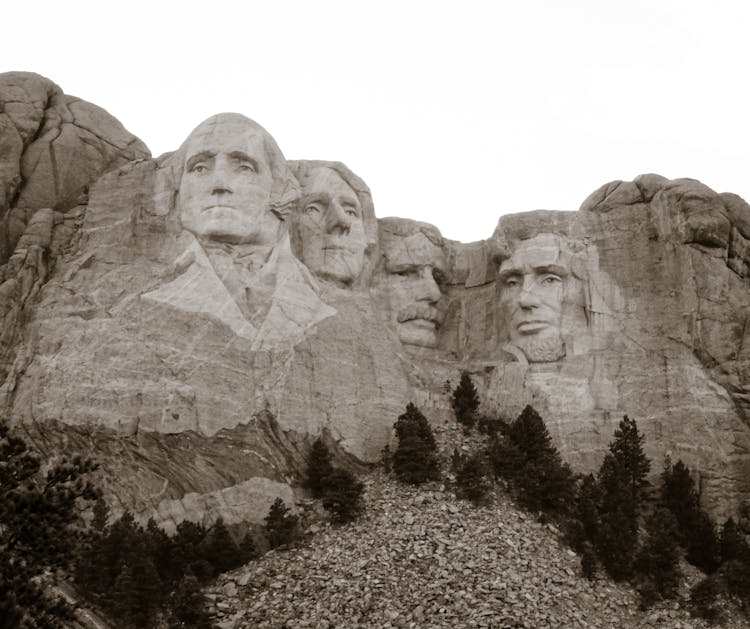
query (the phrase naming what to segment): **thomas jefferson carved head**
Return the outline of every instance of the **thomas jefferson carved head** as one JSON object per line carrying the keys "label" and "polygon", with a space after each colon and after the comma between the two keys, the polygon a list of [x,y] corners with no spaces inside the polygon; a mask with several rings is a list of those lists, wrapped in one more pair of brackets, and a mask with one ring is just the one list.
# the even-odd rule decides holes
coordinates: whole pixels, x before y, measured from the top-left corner
{"label": "thomas jefferson carved head", "polygon": [[298,161],[289,163],[300,184],[301,192],[299,207],[293,218],[292,236],[295,253],[316,276],[343,285],[351,285],[361,274],[364,268],[366,251],[374,242],[374,225],[374,215],[371,198],[365,184],[342,164],[337,162],[309,161]]}
{"label": "thomas jefferson carved head", "polygon": [[283,220],[296,188],[281,151],[265,129],[253,121],[239,114],[227,113],[214,116],[203,122],[191,134],[177,153],[180,180],[177,201],[182,226],[200,238],[238,244],[270,245],[278,241],[282,230]]}
{"label": "thomas jefferson carved head", "polygon": [[441,287],[447,266],[442,237],[437,229],[430,225],[406,219],[381,219],[380,224],[380,242],[382,257],[382,280],[386,287],[391,318],[396,327],[400,341],[404,344],[425,347],[435,347],[438,341],[437,332],[443,320],[443,314],[438,306],[442,293]]}

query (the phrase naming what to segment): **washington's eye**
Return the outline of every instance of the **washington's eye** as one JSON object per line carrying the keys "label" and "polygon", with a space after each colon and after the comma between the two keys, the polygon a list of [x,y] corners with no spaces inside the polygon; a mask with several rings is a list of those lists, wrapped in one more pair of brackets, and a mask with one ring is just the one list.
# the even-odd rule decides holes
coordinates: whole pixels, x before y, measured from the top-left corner
{"label": "washington's eye", "polygon": [[238,166],[238,170],[242,172],[251,172],[253,173],[258,172],[257,171],[254,165],[249,163],[242,163]]}
{"label": "washington's eye", "polygon": [[190,170],[190,172],[195,173],[203,173],[207,171],[208,169],[204,164],[200,163],[198,163],[193,166]]}
{"label": "washington's eye", "polygon": [[401,277],[411,277],[415,275],[416,275],[416,270],[407,269],[406,270],[398,271],[395,274]]}
{"label": "washington's eye", "polygon": [[356,208],[349,206],[345,206],[344,210],[346,214],[353,217],[357,217],[358,215]]}

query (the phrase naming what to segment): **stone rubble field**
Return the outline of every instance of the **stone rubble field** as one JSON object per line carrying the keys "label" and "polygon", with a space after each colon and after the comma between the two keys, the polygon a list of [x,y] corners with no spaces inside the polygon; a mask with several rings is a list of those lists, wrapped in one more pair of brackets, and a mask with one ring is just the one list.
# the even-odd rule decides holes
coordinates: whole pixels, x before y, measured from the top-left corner
{"label": "stone rubble field", "polygon": [[[684,600],[664,602],[645,612],[639,610],[637,594],[628,586],[616,584],[601,574],[592,582],[580,577],[580,558],[562,543],[560,532],[552,525],[539,523],[534,516],[517,510],[502,491],[495,491],[491,505],[478,508],[457,498],[446,484],[434,483],[417,488],[401,485],[379,470],[365,477],[365,511],[356,522],[337,528],[320,522],[308,527],[304,539],[290,549],[271,551],[258,560],[219,578],[208,594],[220,628],[372,627],[397,628],[478,627],[504,628],[575,627],[589,628],[636,627],[695,629],[711,626],[689,614]],[[460,430],[449,427],[436,431],[442,455],[452,451],[454,438],[467,450],[472,439],[461,439]],[[681,591],[684,596],[701,575],[693,568],[686,566]],[[746,620],[730,617],[726,627],[747,627]]]}

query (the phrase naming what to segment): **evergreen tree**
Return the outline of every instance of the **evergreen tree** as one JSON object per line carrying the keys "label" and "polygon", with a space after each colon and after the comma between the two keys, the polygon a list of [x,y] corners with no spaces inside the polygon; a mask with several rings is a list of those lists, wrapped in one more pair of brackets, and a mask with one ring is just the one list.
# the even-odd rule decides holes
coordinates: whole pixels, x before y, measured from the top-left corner
{"label": "evergreen tree", "polygon": [[439,465],[435,454],[418,435],[408,435],[399,441],[393,460],[393,468],[397,478],[402,482],[410,484],[417,485],[433,480],[439,480],[440,476]]}
{"label": "evergreen tree", "polygon": [[680,574],[678,566],[679,558],[679,552],[677,540],[677,525],[671,512],[663,507],[655,510],[648,520],[646,526],[647,538],[639,550],[635,563],[635,568],[638,574],[638,589],[641,596],[641,605],[645,608],[649,607],[658,600],[666,598],[674,598],[677,593]]}
{"label": "evergreen tree", "polygon": [[276,498],[271,507],[268,514],[265,518],[265,529],[269,544],[272,548],[291,543],[297,535],[298,518],[292,514],[281,498]]}
{"label": "evergreen tree", "polygon": [[485,497],[489,489],[489,484],[487,480],[486,468],[484,460],[478,453],[474,453],[461,463],[456,475],[456,481],[458,488],[458,496],[471,501],[474,505],[478,506]]}
{"label": "evergreen tree", "polygon": [[598,510],[597,505],[599,501],[599,492],[596,480],[592,474],[588,474],[583,479],[579,488],[576,506],[576,514],[582,525],[585,537],[588,541],[593,542],[596,538],[596,534],[598,526]]}
{"label": "evergreen tree", "polygon": [[723,525],[720,537],[720,557],[722,563],[745,558],[750,555],[750,549],[741,534],[733,518],[729,517]]}
{"label": "evergreen tree", "polygon": [[252,534],[249,530],[244,536],[239,546],[239,553],[243,564],[250,562],[259,558],[260,554],[253,538]]}
{"label": "evergreen tree", "polygon": [[93,514],[92,529],[102,534],[106,528],[109,515],[109,509],[104,499],[101,495],[95,503],[93,509]]}
{"label": "evergreen tree", "polygon": [[327,446],[323,443],[321,439],[317,437],[312,446],[305,476],[304,486],[309,489],[315,498],[320,498],[323,496],[325,483],[327,478],[333,471],[331,460],[332,456]]}
{"label": "evergreen tree", "polygon": [[523,451],[513,442],[509,436],[501,435],[496,435],[490,439],[487,451],[487,457],[497,478],[501,478],[509,482],[513,482],[523,473],[523,469],[526,463],[526,457]]}
{"label": "evergreen tree", "polygon": [[597,562],[595,553],[590,545],[585,545],[581,559],[581,573],[583,577],[589,580],[593,580],[596,575]]}
{"label": "evergreen tree", "polygon": [[680,459],[673,465],[667,460],[661,476],[661,499],[663,503],[674,515],[680,531],[681,540],[686,544],[686,535],[692,526],[699,508],[699,500],[693,480],[688,469]]}
{"label": "evergreen tree", "polygon": [[521,505],[530,511],[542,511],[546,513],[565,513],[572,507],[575,496],[575,483],[573,474],[568,465],[563,463],[556,450],[544,458],[529,460],[523,468],[523,473],[516,480],[517,497]]}
{"label": "evergreen tree", "polygon": [[721,617],[719,609],[715,606],[718,595],[721,589],[719,584],[715,577],[706,577],[695,585],[690,592],[690,610],[692,615],[702,618],[712,624],[718,623]]}
{"label": "evergreen tree", "polygon": [[335,469],[327,478],[322,501],[323,507],[331,513],[333,521],[340,524],[352,521],[360,512],[362,508],[362,498],[364,486],[350,471],[342,469]]}
{"label": "evergreen tree", "polygon": [[709,574],[715,571],[718,566],[720,551],[716,528],[710,517],[700,507],[699,497],[693,480],[688,469],[680,459],[674,466],[668,460],[661,477],[662,482],[661,495],[663,503],[674,515],[678,525],[680,542],[686,549],[686,559],[692,564]]}
{"label": "evergreen tree", "polygon": [[650,484],[647,479],[650,468],[650,462],[643,451],[645,436],[639,433],[636,421],[625,415],[614,433],[614,440],[609,445],[610,451],[627,477],[629,482],[632,499],[636,509],[640,506],[645,490]]}
{"label": "evergreen tree", "polygon": [[461,424],[467,429],[471,429],[474,425],[476,421],[476,412],[479,406],[479,398],[475,387],[467,372],[462,372],[459,384],[453,392],[452,401],[452,405],[456,419]]}
{"label": "evergreen tree", "polygon": [[53,464],[42,474],[40,458],[30,451],[24,440],[14,435],[5,420],[0,419],[0,610],[4,611],[8,619],[23,617],[22,624],[30,626],[58,627],[71,618],[71,609],[62,599],[50,596],[38,578],[46,569],[68,568],[74,557],[77,546],[84,539],[83,530],[78,524],[78,502],[94,502],[101,494],[87,478],[97,467],[93,462],[76,455]]}
{"label": "evergreen tree", "polygon": [[139,606],[138,593],[136,587],[136,583],[132,571],[128,565],[123,562],[118,568],[118,573],[110,596],[111,601],[110,608],[124,627],[138,627],[136,615]]}
{"label": "evergreen tree", "polygon": [[213,566],[216,574],[226,572],[235,568],[242,564],[238,546],[232,538],[222,518],[218,518],[208,533],[205,543],[205,555],[207,559]]}
{"label": "evergreen tree", "polygon": [[527,405],[519,416],[510,425],[508,429],[508,435],[511,440],[520,450],[527,461],[537,460],[552,456],[556,452],[545,424],[538,412],[532,406]]}
{"label": "evergreen tree", "polygon": [[697,567],[707,574],[712,574],[718,568],[720,552],[719,542],[715,524],[708,514],[704,510],[699,510],[693,519],[692,528],[687,536],[686,553],[686,558],[688,562]]}
{"label": "evergreen tree", "polygon": [[172,594],[169,605],[170,611],[168,622],[169,629],[210,629],[214,626],[211,622],[210,614],[206,611],[207,600],[200,587],[198,580],[192,575],[186,575]]}
{"label": "evergreen tree", "polygon": [[633,500],[631,480],[628,470],[624,469],[612,453],[605,456],[598,475],[598,485],[600,494],[599,515],[595,541],[595,545],[599,559],[612,578],[619,581],[630,577],[632,573],[632,564],[638,541],[637,509]]}
{"label": "evergreen tree", "polygon": [[400,481],[412,484],[419,484],[431,480],[438,480],[440,476],[439,466],[435,452],[436,448],[435,440],[429,424],[424,416],[414,404],[409,403],[404,414],[399,416],[394,426],[398,441],[398,445],[393,457],[393,470]]}
{"label": "evergreen tree", "polygon": [[397,437],[400,441],[409,436],[415,436],[425,443],[428,450],[432,451],[436,451],[436,444],[432,430],[429,423],[426,418],[416,406],[411,402],[407,404],[405,412],[399,416],[394,426]]}

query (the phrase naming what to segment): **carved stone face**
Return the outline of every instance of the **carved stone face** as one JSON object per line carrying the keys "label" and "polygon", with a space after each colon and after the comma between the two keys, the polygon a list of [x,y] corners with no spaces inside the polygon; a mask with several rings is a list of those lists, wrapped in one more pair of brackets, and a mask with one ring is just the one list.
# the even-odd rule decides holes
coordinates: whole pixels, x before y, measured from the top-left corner
{"label": "carved stone face", "polygon": [[434,244],[423,233],[417,233],[410,236],[394,240],[384,246],[386,278],[392,319],[396,326],[400,341],[405,344],[426,347],[435,347],[437,343],[437,331],[444,317],[437,307],[442,294],[440,286],[446,267],[446,262],[442,249]]}
{"label": "carved stone face", "polygon": [[249,119],[234,114],[221,114],[208,119],[192,132],[185,145],[185,158],[178,198],[182,226],[199,237],[237,244],[243,243],[272,244],[278,240],[281,221],[269,208],[273,179],[266,148],[267,132]]}
{"label": "carved stone face", "polygon": [[366,239],[361,205],[353,189],[332,169],[323,166],[310,170],[301,182],[302,188],[301,210],[297,222],[301,243],[301,260],[317,276],[345,284],[349,284],[359,276],[363,268]]}
{"label": "carved stone face", "polygon": [[499,273],[501,304],[509,330],[509,342],[522,350],[530,362],[550,362],[561,359],[566,353],[561,331],[565,285],[571,269],[561,253],[560,237],[548,234],[543,234],[522,242],[508,259],[502,262]]}

